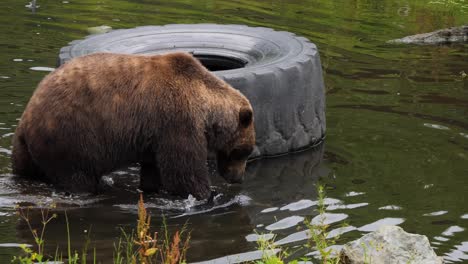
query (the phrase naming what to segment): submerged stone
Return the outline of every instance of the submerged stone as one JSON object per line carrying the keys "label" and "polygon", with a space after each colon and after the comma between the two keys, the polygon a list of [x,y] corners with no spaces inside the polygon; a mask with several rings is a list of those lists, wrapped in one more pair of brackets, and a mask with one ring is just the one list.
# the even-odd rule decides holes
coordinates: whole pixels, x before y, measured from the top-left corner
{"label": "submerged stone", "polygon": [[431,45],[442,44],[459,43],[468,42],[468,25],[464,25],[459,27],[453,27],[439,30],[432,32],[408,36],[400,39],[396,39],[388,41],[388,43],[415,44],[427,44]]}
{"label": "submerged stone", "polygon": [[437,256],[431,247],[428,239],[425,235],[412,234],[405,232],[401,227],[395,226],[382,226],[376,231],[365,235],[359,239],[346,244],[341,251],[341,263],[350,264],[359,264],[369,263],[378,264],[395,263],[430,264],[439,264],[444,263],[443,258]]}

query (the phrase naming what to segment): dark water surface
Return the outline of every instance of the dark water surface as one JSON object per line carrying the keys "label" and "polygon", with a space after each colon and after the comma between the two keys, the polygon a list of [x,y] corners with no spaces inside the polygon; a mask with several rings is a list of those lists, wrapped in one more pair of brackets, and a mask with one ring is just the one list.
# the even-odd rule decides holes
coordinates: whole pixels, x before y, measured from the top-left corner
{"label": "dark water surface", "polygon": [[[468,46],[402,46],[385,44],[387,40],[446,27],[468,24],[468,4],[439,4],[421,0],[287,1],[151,1],[147,0],[111,1],[70,0],[66,1],[38,0],[39,7],[34,14],[27,6],[28,1],[2,0],[0,4],[0,263],[6,263],[20,250],[9,243],[33,243],[25,224],[15,215],[15,204],[37,207],[58,203],[59,219],[50,223],[46,238],[53,252],[56,242],[64,249],[66,239],[63,212],[67,209],[74,246],[79,248],[85,231],[92,227],[91,236],[104,263],[111,262],[113,243],[120,234],[120,227],[131,229],[135,225],[138,180],[136,167],[118,172],[106,178],[110,189],[100,196],[67,196],[46,186],[15,181],[11,175],[10,157],[12,136],[18,119],[38,82],[47,74],[47,67],[55,67],[58,50],[70,41],[84,37],[88,27],[107,25],[117,28],[174,23],[228,23],[270,27],[280,30],[287,30],[309,38],[317,44],[320,50],[327,89],[327,133],[326,146],[297,154],[251,163],[243,186],[228,186],[220,180],[215,184],[220,194],[211,205],[203,205],[191,200],[173,201],[154,196],[145,197],[157,227],[161,224],[161,216],[165,213],[170,230],[180,228],[187,220],[193,232],[189,260],[202,261],[255,250],[255,233],[274,233],[281,244],[292,246],[304,243],[302,218],[315,216],[316,184],[319,179],[327,186],[329,220],[333,230],[346,221],[350,226],[338,241],[340,245],[384,223],[400,224],[406,231],[427,235],[438,254],[453,262],[468,262],[468,79],[462,75],[468,72]],[[39,210],[33,210],[34,222],[39,223]]]}

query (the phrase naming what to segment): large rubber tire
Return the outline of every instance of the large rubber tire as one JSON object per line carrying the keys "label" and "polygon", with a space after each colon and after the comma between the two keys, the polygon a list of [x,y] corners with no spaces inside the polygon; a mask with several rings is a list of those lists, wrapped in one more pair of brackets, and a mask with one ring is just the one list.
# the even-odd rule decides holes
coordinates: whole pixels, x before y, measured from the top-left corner
{"label": "large rubber tire", "polygon": [[276,31],[268,28],[237,25],[194,24],[176,24],[161,26],[147,26],[130,29],[115,30],[101,35],[92,35],[83,40],[74,41],[60,50],[59,65],[74,57],[99,52],[110,52],[132,54],[155,54],[181,50],[190,52],[215,74],[242,92],[250,101],[254,109],[257,146],[253,156],[262,156],[275,155],[297,150],[316,144],[325,137],[325,94],[320,60],[317,47],[306,38],[299,37],[290,32]]}

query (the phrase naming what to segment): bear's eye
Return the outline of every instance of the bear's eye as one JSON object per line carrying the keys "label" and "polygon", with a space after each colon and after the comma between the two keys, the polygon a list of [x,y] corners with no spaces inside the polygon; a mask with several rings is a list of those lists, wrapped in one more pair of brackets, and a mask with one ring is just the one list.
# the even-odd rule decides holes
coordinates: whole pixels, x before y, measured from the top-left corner
{"label": "bear's eye", "polygon": [[252,147],[245,147],[241,148],[238,148],[233,150],[230,154],[230,158],[234,160],[242,160],[247,159],[250,154],[252,153],[253,149]]}

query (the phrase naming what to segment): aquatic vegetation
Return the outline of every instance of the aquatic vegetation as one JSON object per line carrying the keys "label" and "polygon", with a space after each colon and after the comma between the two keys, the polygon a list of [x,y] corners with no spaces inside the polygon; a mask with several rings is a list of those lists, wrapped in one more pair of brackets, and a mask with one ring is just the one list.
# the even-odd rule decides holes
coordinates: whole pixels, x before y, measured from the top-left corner
{"label": "aquatic vegetation", "polygon": [[268,239],[268,236],[260,235],[257,244],[258,248],[262,253],[262,258],[253,262],[253,264],[285,264],[283,263],[296,264],[300,261],[307,261],[307,258],[302,258],[299,260],[295,259],[295,260],[286,261],[291,254],[287,248],[281,248],[274,243],[275,237]]}
{"label": "aquatic vegetation", "polygon": [[[25,221],[34,239],[35,243],[36,249],[32,249],[29,245],[23,244],[20,247],[24,253],[23,256],[14,256],[11,262],[14,263],[24,264],[35,263],[41,263],[51,261],[55,263],[63,263],[63,256],[57,247],[56,251],[54,255],[46,254],[45,251],[45,241],[44,237],[46,229],[48,223],[57,218],[57,213],[51,213],[51,210],[55,208],[55,204],[51,206],[45,208],[41,208],[41,225],[40,230],[33,228],[31,221],[30,214],[31,207],[22,208],[18,207],[17,213],[20,218]],[[72,250],[68,217],[65,211],[67,241],[68,263],[73,264],[86,264],[86,259],[89,243],[90,245],[89,233],[85,240],[81,256],[81,258],[76,250]],[[94,263],[96,263],[96,252],[94,251]]]}
{"label": "aquatic vegetation", "polygon": [[[36,249],[31,248],[29,245],[23,244],[20,247],[25,255],[23,256],[15,256],[12,261],[12,263],[26,263],[41,262],[46,259],[44,252],[44,248],[45,242],[44,237],[47,224],[54,219],[57,218],[57,214],[51,214],[50,209],[49,208],[41,209],[41,225],[40,230],[36,229],[32,227],[29,214],[31,209],[31,207],[22,208],[18,206],[17,211],[18,216],[26,223],[30,232],[34,239]],[[50,207],[54,209],[54,204]]]}
{"label": "aquatic vegetation", "polygon": [[[323,185],[318,184],[317,189],[318,198],[317,205],[317,210],[319,214],[319,223],[313,223],[311,219],[304,220],[304,222],[309,231],[310,237],[305,248],[317,250],[322,264],[336,264],[340,263],[339,252],[335,252],[331,246],[334,246],[339,238],[339,236],[330,237],[328,231],[329,225],[325,223],[326,219],[326,193]],[[262,251],[262,259],[254,262],[256,264],[272,264],[295,263],[299,263],[299,261],[308,261],[311,259],[304,257],[287,262],[285,260],[291,255],[286,248],[280,248],[274,243],[274,239],[265,239],[261,235],[258,244],[258,249]]]}
{"label": "aquatic vegetation", "polygon": [[138,210],[137,233],[136,239],[133,243],[138,248],[136,249],[138,262],[137,262],[134,256],[129,263],[147,263],[145,264],[158,263],[170,264],[185,263],[185,259],[189,241],[190,239],[190,232],[184,240],[182,237],[186,232],[186,227],[184,226],[180,232],[176,231],[171,240],[169,234],[167,226],[164,220],[163,227],[164,225],[162,245],[158,243],[157,232],[155,232],[151,236],[151,216],[148,214],[143,201],[143,197],[140,193],[140,199],[138,203]]}
{"label": "aquatic vegetation", "polygon": [[[281,251],[277,247],[272,241],[274,241],[274,237],[271,241],[269,239],[265,239],[264,236],[260,236],[260,238],[257,243],[258,243],[258,247],[261,252],[262,250],[262,259],[260,260],[255,261],[255,264],[283,264],[284,262],[284,257],[285,251],[279,252]],[[281,252],[278,254],[276,253]]]}
{"label": "aquatic vegetation", "polygon": [[329,264],[340,263],[339,253],[333,251],[332,246],[335,245],[337,240],[340,236],[329,237],[328,229],[329,225],[325,223],[326,207],[325,202],[326,196],[325,191],[323,185],[317,185],[317,191],[318,197],[317,210],[319,214],[319,223],[315,224],[310,220],[306,220],[305,223],[309,230],[310,238],[307,245],[309,248],[313,248],[317,250],[323,264]]}
{"label": "aquatic vegetation", "polygon": [[[122,234],[118,241],[114,246],[113,263],[116,264],[182,264],[186,263],[186,253],[189,247],[190,234],[187,230],[185,225],[171,237],[165,222],[163,224],[162,237],[158,237],[159,232],[151,232],[151,217],[146,210],[142,194],[140,196],[138,207],[138,215],[136,233],[132,230],[129,234],[122,229]],[[89,247],[91,243],[90,232],[87,232],[81,254],[72,248],[70,232],[70,227],[67,213],[65,212],[67,244],[67,256],[69,257],[64,258],[58,247],[53,255],[45,253],[45,242],[44,237],[47,224],[57,217],[57,213],[50,213],[55,207],[41,208],[41,227],[39,231],[31,225],[30,207],[24,208],[19,207],[17,212],[19,216],[27,225],[35,241],[35,250],[26,244],[20,245],[23,252],[22,256],[14,256],[11,262],[21,264],[40,263],[50,261],[58,263],[64,263],[75,264],[87,264]],[[96,248],[93,248],[92,263],[97,263],[96,254]]]}

